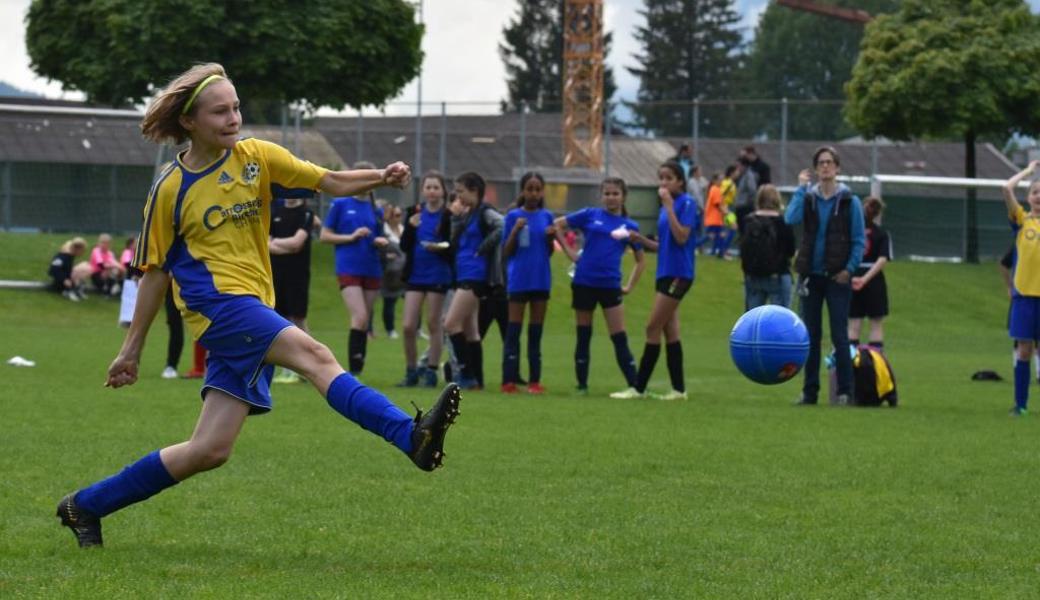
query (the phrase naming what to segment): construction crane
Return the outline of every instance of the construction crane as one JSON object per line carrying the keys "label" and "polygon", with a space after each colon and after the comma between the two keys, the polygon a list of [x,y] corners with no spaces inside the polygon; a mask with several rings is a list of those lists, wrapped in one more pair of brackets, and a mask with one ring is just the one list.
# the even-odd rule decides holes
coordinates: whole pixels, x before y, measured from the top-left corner
{"label": "construction crane", "polygon": [[872,15],[862,10],[823,4],[809,0],[777,0],[778,5],[801,11],[814,13],[831,18],[852,22],[864,24],[872,20]]}
{"label": "construction crane", "polygon": [[566,0],[564,6],[563,37],[564,43],[563,56],[564,68],[563,103],[563,163],[565,167],[581,167],[598,170],[603,166],[603,113],[604,103],[603,92],[604,58],[602,26],[603,8],[602,0]]}

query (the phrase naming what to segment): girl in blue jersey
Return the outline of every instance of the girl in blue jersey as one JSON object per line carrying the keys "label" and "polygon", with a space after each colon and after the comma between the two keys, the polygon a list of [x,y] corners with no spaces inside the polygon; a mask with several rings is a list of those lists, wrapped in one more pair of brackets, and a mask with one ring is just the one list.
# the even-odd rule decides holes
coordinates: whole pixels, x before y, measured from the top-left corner
{"label": "girl in blue jersey", "polygon": [[1016,341],[1017,358],[1014,370],[1014,405],[1009,413],[1014,417],[1026,416],[1030,377],[1029,361],[1034,351],[1036,340],[1040,339],[1040,180],[1033,181],[1027,194],[1028,211],[1022,208],[1015,195],[1019,183],[1040,172],[1040,160],[1034,160],[1023,170],[1009,179],[1002,190],[1010,223],[1015,235],[1015,248],[1012,295],[1009,323],[1009,336]]}
{"label": "girl in blue jersey", "polygon": [[682,352],[679,333],[678,305],[691,286],[694,278],[694,264],[695,232],[700,228],[701,216],[699,205],[684,191],[686,187],[681,166],[669,160],[658,169],[659,186],[658,193],[661,204],[657,226],[658,238],[655,242],[635,232],[634,237],[649,250],[658,252],[656,276],[656,295],[646,328],[646,341],[635,386],[611,395],[616,398],[631,398],[643,396],[659,356],[662,331],[666,339],[666,355],[672,390],[656,397],[667,400],[686,399]]}
{"label": "girl in blue jersey", "polygon": [[[420,384],[431,387],[437,384],[437,373],[443,343],[442,315],[444,299],[453,282],[451,256],[447,249],[451,223],[447,205],[448,194],[444,177],[438,171],[430,171],[423,175],[421,185],[423,201],[407,221],[400,245],[406,256],[404,276],[406,287],[403,321],[406,375],[399,385],[403,387],[413,387]],[[417,365],[417,337],[423,303],[427,306],[427,326],[429,331],[430,345],[425,364]]]}
{"label": "girl in blue jersey", "polygon": [[[624,322],[622,298],[633,290],[645,267],[644,252],[631,233],[638,232],[638,224],[627,217],[624,203],[628,188],[622,178],[606,178],[601,185],[602,208],[587,208],[559,218],[555,222],[562,247],[571,259],[577,263],[572,284],[572,304],[576,317],[577,341],[574,355],[579,394],[587,394],[593,314],[597,304],[601,305],[615,353],[615,357],[629,387],[634,388],[636,384],[636,368],[634,359],[629,347]],[[578,257],[562,238],[568,228],[582,232],[584,240],[583,249]],[[622,287],[621,261],[627,248],[632,249],[637,264]]]}
{"label": "girl in blue jersey", "polygon": [[544,179],[539,173],[527,172],[520,179],[521,194],[516,207],[507,214],[503,230],[503,255],[507,261],[508,324],[503,353],[503,382],[501,388],[502,393],[516,393],[519,376],[519,345],[525,305],[530,305],[527,354],[530,373],[526,392],[539,395],[545,391],[540,381],[541,369],[541,337],[551,286],[550,260],[555,236],[552,213],[544,208]]}
{"label": "girl in blue jersey", "polygon": [[[334,198],[321,230],[320,241],[335,245],[335,270],[342,298],[350,316],[351,323],[348,341],[348,363],[350,372],[356,376],[362,372],[367,351],[367,335],[374,302],[381,288],[382,268],[379,250],[387,245],[388,241],[382,234],[383,228],[381,211],[375,207],[373,194]],[[374,164],[362,161],[354,164],[354,169],[373,169]]]}
{"label": "girl in blue jersey", "polygon": [[477,370],[483,362],[481,341],[478,323],[480,299],[487,296],[500,264],[500,244],[503,227],[503,217],[483,201],[486,188],[485,180],[478,173],[468,172],[456,177],[454,189],[460,206],[460,213],[453,219],[450,248],[454,256],[455,288],[444,325],[460,368],[456,380],[463,389],[479,389]]}
{"label": "girl in blue jersey", "polygon": [[294,197],[317,189],[334,196],[351,196],[385,185],[403,187],[411,180],[408,166],[396,162],[383,169],[332,172],[298,159],[279,146],[265,141],[238,139],[242,122],[236,90],[219,64],[198,65],[173,80],[149,105],[141,125],[144,136],[152,141],[180,143],[190,140],[190,146],[164,168],[153,186],[145,210],[144,226],[132,266],[143,271],[134,316],[121,349],[108,370],[106,386],[117,388],[135,383],[146,334],[172,280],[174,298],[193,334],[209,350],[201,413],[190,440],[154,451],[114,475],[64,497],[58,505],[57,515],[73,532],[81,547],[102,545],[101,517],[151,496],[187,478],[225,464],[248,415],[271,410],[270,383],[275,365],[287,367],[307,378],[337,412],[400,448],[423,470],[433,470],[441,461],[444,434],[458,411],[458,386],[449,386],[429,414],[414,420],[376,391],[359,383],[338,364],[329,349],[276,313],[268,247],[272,197]]}

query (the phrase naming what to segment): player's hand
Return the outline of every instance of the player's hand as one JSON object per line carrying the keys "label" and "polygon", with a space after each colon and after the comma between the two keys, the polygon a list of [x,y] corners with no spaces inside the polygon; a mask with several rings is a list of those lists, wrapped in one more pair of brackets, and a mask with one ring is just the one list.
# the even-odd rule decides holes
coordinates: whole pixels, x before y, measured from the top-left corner
{"label": "player's hand", "polygon": [[851,286],[854,291],[858,291],[862,289],[865,285],[865,280],[861,277],[853,277],[851,280]]}
{"label": "player's hand", "polygon": [[397,161],[387,166],[383,171],[382,181],[389,186],[400,188],[406,187],[410,181],[411,177],[410,167],[401,161]]}
{"label": "player's hand", "polygon": [[838,273],[831,278],[836,283],[844,285],[849,284],[850,280],[850,274],[848,270],[843,270]]}
{"label": "player's hand", "polygon": [[545,235],[548,237],[554,237],[556,234],[556,230],[555,226],[551,225],[545,229]]}
{"label": "player's hand", "polygon": [[798,181],[800,186],[808,185],[811,181],[811,171],[808,169],[804,169],[798,173]]}
{"label": "player's hand", "polygon": [[409,218],[409,222],[412,227],[417,228],[420,226],[421,220],[421,210],[414,214]]}
{"label": "player's hand", "polygon": [[624,285],[621,289],[623,295],[627,295],[631,293],[632,289],[632,287],[628,285]]}
{"label": "player's hand", "polygon": [[128,357],[120,353],[111,364],[108,370],[105,387],[117,388],[135,383],[137,379],[139,362],[137,358]]}
{"label": "player's hand", "polygon": [[527,223],[527,219],[524,217],[518,217],[514,224],[513,230],[518,231],[522,229]]}
{"label": "player's hand", "polygon": [[1034,160],[1029,163],[1029,172],[1034,173],[1040,171],[1040,160]]}
{"label": "player's hand", "polygon": [[378,248],[384,248],[389,244],[389,240],[384,237],[381,236],[373,238],[373,245]]}
{"label": "player's hand", "polygon": [[362,226],[357,229],[351,234],[354,240],[360,239],[368,236],[371,234],[371,230],[367,227]]}
{"label": "player's hand", "polygon": [[674,200],[669,190],[666,187],[662,186],[658,188],[658,195],[660,199],[663,206],[667,208],[672,208],[674,205]]}

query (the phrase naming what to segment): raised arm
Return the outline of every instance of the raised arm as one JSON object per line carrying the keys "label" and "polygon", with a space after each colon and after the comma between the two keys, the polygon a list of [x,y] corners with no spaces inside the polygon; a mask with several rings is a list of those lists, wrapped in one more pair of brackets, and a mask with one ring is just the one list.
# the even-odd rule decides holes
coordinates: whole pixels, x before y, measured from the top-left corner
{"label": "raised arm", "polygon": [[1015,191],[1020,182],[1027,178],[1035,174],[1040,167],[1040,160],[1034,160],[1023,170],[1010,178],[1003,187],[1003,194],[1009,217],[1013,217],[1017,211],[1019,204],[1015,195]]}
{"label": "raised arm", "polygon": [[170,277],[160,269],[152,268],[146,272],[139,282],[134,314],[122,346],[117,356],[111,364],[108,370],[105,386],[116,388],[136,383],[141,353],[149,328],[160,307],[164,304],[164,300]]}

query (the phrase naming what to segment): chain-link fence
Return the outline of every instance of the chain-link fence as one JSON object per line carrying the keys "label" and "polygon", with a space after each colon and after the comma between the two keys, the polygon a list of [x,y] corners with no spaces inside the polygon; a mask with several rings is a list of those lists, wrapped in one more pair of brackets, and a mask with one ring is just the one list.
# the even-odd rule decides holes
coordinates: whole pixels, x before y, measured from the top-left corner
{"label": "chain-link fence", "polygon": [[[602,163],[596,168],[564,168],[563,106],[548,104],[508,108],[498,103],[394,103],[381,110],[331,116],[299,116],[288,110],[283,123],[243,128],[245,133],[274,141],[323,166],[342,169],[364,159],[381,165],[397,159],[410,163],[416,176],[431,168],[452,175],[475,170],[488,180],[488,199],[504,210],[516,199],[518,179],[527,169],[545,174],[547,207],[559,213],[598,203],[598,182],[605,176],[622,176],[629,184],[628,210],[651,232],[656,222],[656,171],[662,161],[674,156],[680,143],[689,142],[705,179],[733,164],[744,145],[753,144],[772,169],[772,183],[792,186],[818,143],[839,143],[845,175],[867,177],[880,173],[955,176],[963,163],[964,149],[956,143],[891,145],[858,140],[843,118],[841,101],[747,100],[698,100],[689,102],[615,103],[604,109],[604,129],[613,135],[600,135]],[[25,146],[24,157],[10,143],[0,157],[0,226],[6,229],[128,233],[139,229],[141,210],[156,164],[173,155],[157,156],[154,147],[140,146],[130,161],[125,152],[109,164],[99,164],[98,156],[108,156],[105,144],[128,144],[116,139],[83,138],[82,147],[55,149],[49,162],[41,148]],[[884,189],[889,208],[886,222],[899,240],[903,255],[964,256],[966,215],[963,191],[899,186]],[[2,114],[2,120],[20,119],[40,133],[40,145],[72,135],[89,137],[91,115],[81,110],[64,122],[41,107],[38,113]],[[981,256],[997,255],[1006,241],[1006,224],[998,197],[980,192],[976,210]],[[1014,167],[997,152],[980,153],[979,176],[997,179],[1009,177]],[[405,190],[381,189],[377,195],[399,206],[417,201],[420,187],[415,182]],[[320,196],[314,202],[323,214],[331,199]],[[123,127],[117,135],[136,136],[136,127]],[[578,132],[586,139],[596,132]],[[133,115],[123,119],[136,125]]]}

